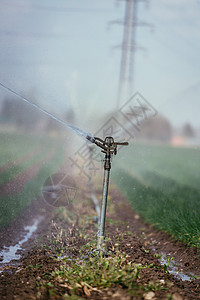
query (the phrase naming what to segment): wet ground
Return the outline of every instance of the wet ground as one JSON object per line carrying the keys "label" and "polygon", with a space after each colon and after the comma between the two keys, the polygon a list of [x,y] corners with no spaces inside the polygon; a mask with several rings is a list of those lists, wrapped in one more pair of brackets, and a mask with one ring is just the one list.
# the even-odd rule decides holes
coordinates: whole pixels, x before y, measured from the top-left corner
{"label": "wet ground", "polygon": [[[79,249],[96,235],[96,226],[94,222],[95,206],[87,190],[82,190],[82,203],[75,203],[67,208],[67,215],[64,211],[55,210],[46,204],[42,198],[37,199],[23,214],[8,227],[3,229],[0,234],[1,239],[0,252],[1,261],[0,288],[0,299],[67,299],[62,296],[66,289],[60,284],[56,284],[56,294],[51,294],[48,286],[39,289],[39,281],[45,281],[46,276],[58,267],[60,263],[59,259],[55,259],[60,248],[65,249],[63,255],[76,259],[79,255]],[[159,232],[144,222],[130,207],[117,188],[112,186],[109,199],[106,228],[107,242],[107,249],[112,251],[116,246],[121,253],[125,253],[128,259],[137,264],[152,266],[141,271],[137,283],[137,293],[131,294],[127,289],[117,285],[102,289],[98,292],[93,291],[89,293],[82,291],[77,299],[85,298],[92,299],[172,299],[176,300],[187,299],[200,299],[200,280],[196,277],[200,276],[200,258],[198,249],[189,247],[175,240],[164,232]],[[101,198],[101,189],[94,191],[97,198]],[[84,227],[84,238],[81,233]],[[85,255],[87,260],[87,251]]]}
{"label": "wet ground", "polygon": [[0,252],[1,258],[1,262],[0,266],[3,268],[7,264],[14,260],[17,261],[21,258],[20,252],[21,251],[23,251],[23,244],[29,240],[34,232],[36,231],[40,222],[41,218],[42,217],[38,217],[38,218],[34,220],[33,224],[31,225],[24,226],[24,230],[25,232],[23,238],[18,241],[14,246],[4,247],[2,251]]}

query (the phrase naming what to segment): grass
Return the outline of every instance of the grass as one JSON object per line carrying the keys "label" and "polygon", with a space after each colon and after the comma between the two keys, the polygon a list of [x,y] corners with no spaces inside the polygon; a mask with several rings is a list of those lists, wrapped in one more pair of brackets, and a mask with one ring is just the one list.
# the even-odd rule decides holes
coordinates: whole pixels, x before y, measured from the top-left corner
{"label": "grass", "polygon": [[94,257],[88,257],[87,259],[77,258],[73,262],[67,259],[63,259],[63,263],[60,268],[51,273],[51,274],[54,279],[63,279],[63,281],[74,289],[75,289],[81,285],[87,287],[92,286],[97,288],[100,287],[102,288],[111,287],[117,284],[130,289],[134,288],[135,284],[135,280],[138,278],[139,272],[140,267],[132,262],[128,262],[125,256],[120,254],[114,255],[107,258],[101,257],[98,255]]}
{"label": "grass", "polygon": [[121,162],[119,156],[112,173],[112,178],[127,197],[135,210],[147,221],[159,229],[163,230],[190,245],[200,247],[200,201],[200,187],[197,178],[200,179],[200,153],[199,149],[176,149],[168,147],[156,146],[131,145],[126,152],[126,156],[121,154]]}
{"label": "grass", "polygon": [[[117,165],[117,167],[127,171],[134,176],[136,176],[142,180],[144,180],[144,175],[149,172],[169,178],[175,181],[180,184],[187,185],[196,189],[200,190],[199,180],[200,176],[200,149],[198,148],[194,149],[190,148],[175,148],[168,146],[146,145],[133,143],[121,151],[119,153],[116,160],[114,161],[113,166]],[[151,178],[148,176],[148,180]]]}
{"label": "grass", "polygon": [[[88,297],[92,295],[90,294],[95,292],[101,295],[103,289],[119,286],[133,293],[137,293],[138,290],[142,290],[146,291],[154,289],[162,289],[161,285],[148,286],[144,287],[138,285],[137,279],[139,275],[140,269],[147,268],[144,266],[138,265],[128,261],[125,254],[118,253],[117,255],[113,255],[107,258],[99,256],[83,258],[77,258],[71,259],[65,258],[60,261],[60,266],[48,275],[46,279],[41,280],[40,277],[37,283],[39,291],[46,291],[50,296],[61,297],[62,294],[62,299],[83,299],[79,296]],[[60,291],[62,287],[63,292]]]}
{"label": "grass", "polygon": [[13,166],[9,168],[3,172],[1,172],[0,183],[1,184],[3,184],[12,180],[18,175],[28,168],[30,168],[36,164],[37,163],[44,160],[45,162],[45,158],[48,152],[49,152],[49,148],[51,149],[53,145],[53,143],[47,143],[45,146],[45,148],[35,155],[27,160],[24,161],[19,164]]}
{"label": "grass", "polygon": [[[61,140],[54,141],[47,137],[43,137],[43,139],[39,138],[33,138],[34,144],[30,143],[30,151],[31,149],[31,144],[35,149],[35,145],[41,145],[41,144],[45,146],[44,150],[28,160],[27,162],[22,163],[14,168],[11,168],[5,172],[1,172],[1,184],[9,181],[15,178],[16,175],[20,174],[25,168],[30,167],[39,162],[43,160],[48,153],[50,148],[52,148],[53,143],[57,143],[58,147],[55,153],[50,160],[46,161],[45,163],[41,163],[41,167],[35,177],[25,183],[23,190],[18,193],[11,194],[5,195],[0,195],[0,227],[6,225],[19,215],[21,211],[31,203],[35,198],[41,194],[41,188],[48,177],[52,174],[56,172],[64,160],[64,145]],[[15,148],[19,150],[21,146],[18,144],[24,145],[29,142],[29,137],[26,141],[26,136],[18,136],[20,140],[17,140],[17,137],[14,138],[12,148]],[[11,140],[8,145],[11,147]],[[21,154],[23,158],[23,156],[25,151]],[[1,153],[3,151],[1,148]],[[8,139],[10,138],[8,135]]]}
{"label": "grass", "polygon": [[[0,133],[0,138],[1,142],[0,147],[0,158],[1,156],[0,163],[0,167],[1,167],[22,157],[30,153],[35,149],[42,143],[44,143],[44,137],[39,137],[27,135],[19,134],[10,134]],[[50,141],[50,139],[46,138],[46,142]]]}
{"label": "grass", "polygon": [[[46,273],[44,276],[37,278],[36,283],[39,295],[48,294],[49,298],[53,297],[57,298],[62,297],[62,299],[80,299],[92,296],[95,297],[95,293],[103,298],[103,293],[109,289],[113,292],[113,288],[126,290],[128,294],[140,296],[149,291],[168,290],[167,284],[163,284],[158,281],[152,282],[141,283],[140,278],[140,274],[146,270],[154,268],[165,271],[165,268],[152,264],[141,264],[131,260],[129,255],[119,249],[119,244],[113,245],[112,250],[108,252],[108,256],[105,257],[93,250],[96,249],[96,236],[91,235],[91,229],[89,229],[90,234],[88,236],[88,228],[93,224],[92,220],[88,221],[87,215],[81,215],[82,220],[84,225],[80,227],[69,227],[65,230],[58,226],[55,227],[56,231],[52,235],[53,239],[49,240],[51,246],[47,246],[53,251],[54,260],[60,263],[53,271]],[[117,235],[122,245],[124,242],[123,234]],[[56,211],[56,219],[60,213],[64,218],[62,211]],[[28,268],[36,269],[38,266],[29,265]],[[70,212],[66,210],[66,215]],[[63,242],[65,246],[63,249]]]}

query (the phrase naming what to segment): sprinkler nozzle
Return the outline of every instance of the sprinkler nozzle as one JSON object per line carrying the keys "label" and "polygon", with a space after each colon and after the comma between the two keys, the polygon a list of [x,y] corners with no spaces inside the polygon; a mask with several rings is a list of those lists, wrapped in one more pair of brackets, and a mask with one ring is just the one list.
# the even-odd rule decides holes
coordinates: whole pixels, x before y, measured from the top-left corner
{"label": "sprinkler nozzle", "polygon": [[95,138],[91,136],[87,135],[86,138],[88,140],[92,143],[95,143]]}

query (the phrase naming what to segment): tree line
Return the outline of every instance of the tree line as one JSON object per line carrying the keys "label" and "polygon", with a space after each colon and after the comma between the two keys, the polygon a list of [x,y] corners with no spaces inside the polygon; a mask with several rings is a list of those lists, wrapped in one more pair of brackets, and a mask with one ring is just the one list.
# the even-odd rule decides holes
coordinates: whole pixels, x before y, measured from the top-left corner
{"label": "tree line", "polygon": [[62,126],[61,126],[53,119],[47,116],[33,107],[26,103],[17,101],[14,97],[8,97],[4,99],[3,99],[0,111],[0,124],[4,126],[4,127],[15,126],[17,130],[18,129],[22,129],[26,131],[37,131],[35,130],[45,131],[45,132],[54,130],[57,131],[62,130]]}

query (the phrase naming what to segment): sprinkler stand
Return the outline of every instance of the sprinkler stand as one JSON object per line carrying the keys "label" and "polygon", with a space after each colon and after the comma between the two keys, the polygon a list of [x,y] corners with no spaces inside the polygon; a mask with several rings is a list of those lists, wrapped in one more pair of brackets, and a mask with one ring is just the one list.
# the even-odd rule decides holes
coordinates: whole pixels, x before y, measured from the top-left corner
{"label": "sprinkler stand", "polygon": [[95,137],[95,144],[104,150],[101,152],[105,153],[104,168],[104,178],[103,187],[102,202],[100,218],[97,237],[97,251],[103,253],[104,255],[108,255],[107,254],[103,248],[104,239],[105,235],[105,222],[106,218],[107,198],[108,194],[109,182],[111,166],[111,159],[113,154],[116,155],[117,153],[117,146],[120,145],[128,145],[128,143],[126,142],[118,143],[120,142],[114,142],[114,141],[113,137],[107,136],[104,141],[102,139]]}
{"label": "sprinkler stand", "polygon": [[[106,217],[107,199],[108,193],[109,181],[111,165],[111,153],[110,155],[109,151],[106,151],[105,157],[104,170],[104,178],[103,187],[102,204],[100,218],[98,233],[97,240],[97,250],[103,251],[103,246],[105,230],[105,221]],[[108,145],[112,145],[110,137],[107,138]]]}

